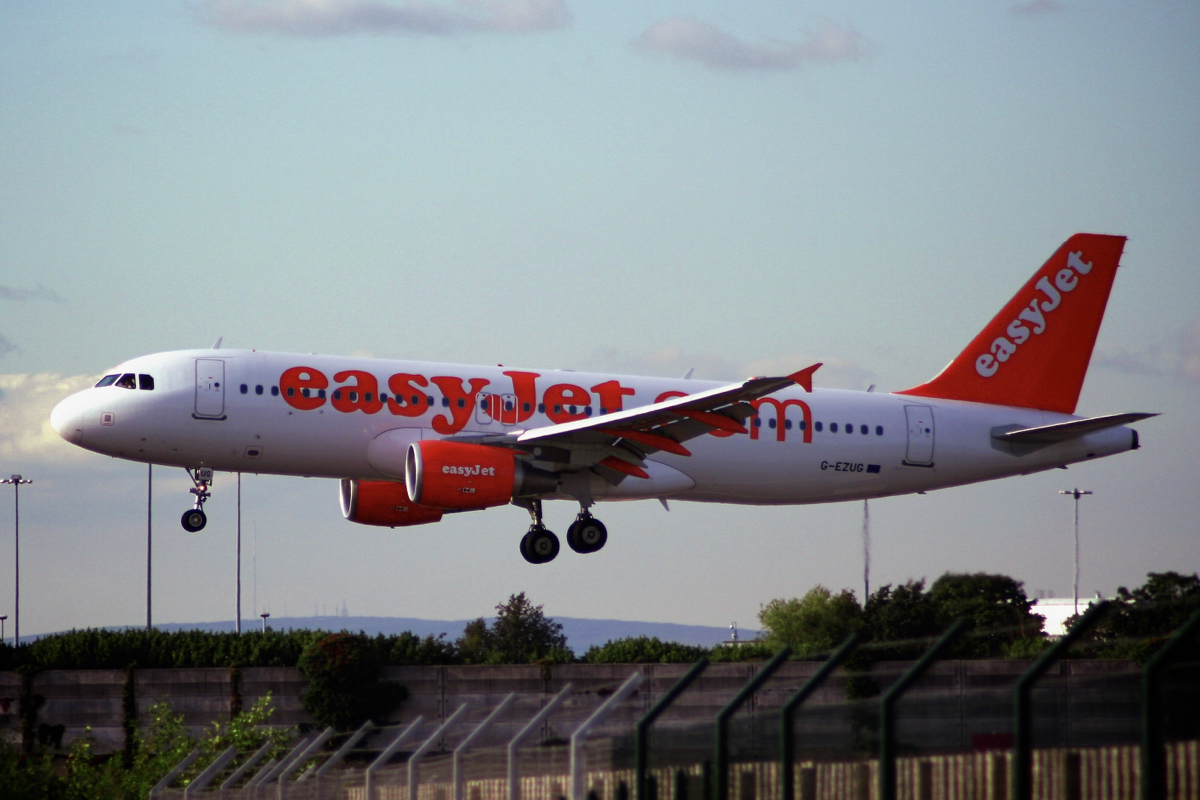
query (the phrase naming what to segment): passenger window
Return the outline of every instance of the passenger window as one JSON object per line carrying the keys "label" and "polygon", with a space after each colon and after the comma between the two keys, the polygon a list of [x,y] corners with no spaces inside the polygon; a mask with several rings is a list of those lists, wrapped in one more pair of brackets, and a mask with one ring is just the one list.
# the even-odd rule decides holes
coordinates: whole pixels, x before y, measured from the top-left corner
{"label": "passenger window", "polygon": [[279,391],[278,386],[272,386],[271,388],[271,392],[272,396],[277,396],[279,395]]}
{"label": "passenger window", "polygon": [[349,394],[349,398],[350,402],[354,403],[358,403],[358,393],[352,390]]}
{"label": "passenger window", "polygon": [[854,425],[849,423],[845,425],[845,429],[846,433],[851,434],[853,434],[854,430]]}
{"label": "passenger window", "polygon": [[776,419],[772,418],[768,422],[769,427],[773,429],[777,427],[777,423]]}
{"label": "passenger window", "polygon": [[263,393],[263,386],[261,385],[256,385],[255,390],[256,395],[260,395],[260,397]]}
{"label": "passenger window", "polygon": [[465,406],[465,400],[462,398],[458,398],[456,403],[457,407],[462,408],[466,407]]}
{"label": "passenger window", "polygon": [[807,429],[807,421],[802,419],[799,423],[799,428],[802,432],[803,431]]}
{"label": "passenger window", "polygon": [[867,435],[869,430],[867,425],[861,425],[860,428],[860,433],[863,435]]}
{"label": "passenger window", "polygon": [[322,399],[326,398],[326,390],[324,389],[319,389],[317,393],[318,397]]}
{"label": "passenger window", "polygon": [[585,409],[585,415],[589,417],[592,416],[593,410],[591,406],[586,406]]}
{"label": "passenger window", "polygon": [[380,393],[379,397],[379,401],[382,403],[386,403],[388,400],[388,395],[385,393]]}
{"label": "passenger window", "polygon": [[539,403],[537,407],[538,411],[538,413],[544,414],[545,412],[545,404],[543,403]]}
{"label": "passenger window", "polygon": [[446,408],[450,407],[450,403],[449,398],[443,397],[442,400],[442,406]]}
{"label": "passenger window", "polygon": [[757,427],[761,427],[761,419],[757,417],[756,416],[753,420],[753,426],[757,428]]}
{"label": "passenger window", "polygon": [[823,430],[823,426],[822,422],[818,421],[814,424],[815,431],[820,432]]}
{"label": "passenger window", "polygon": [[118,379],[119,375],[117,374],[105,375],[94,387],[95,388],[105,387],[111,385]]}
{"label": "passenger window", "polygon": [[834,433],[838,433],[838,424],[836,423],[831,423],[830,426],[830,431]]}
{"label": "passenger window", "polygon": [[882,436],[883,434],[883,427],[881,426],[876,426],[876,427],[875,431],[877,436]]}
{"label": "passenger window", "polygon": [[367,404],[372,402],[372,394],[371,392],[368,392],[364,393],[364,400]]}
{"label": "passenger window", "polygon": [[341,394],[340,389],[337,389],[333,391],[333,399],[338,400],[342,399],[341,398]]}
{"label": "passenger window", "polygon": [[139,388],[142,390],[154,390],[155,386],[153,377],[146,374],[139,374],[138,378],[139,380]]}
{"label": "passenger window", "polygon": [[135,379],[133,374],[129,373],[130,374],[124,374],[117,380],[115,385],[121,388],[130,389],[135,389],[136,387]]}
{"label": "passenger window", "polygon": [[600,407],[600,415],[604,415],[608,414],[608,409],[605,407]]}
{"label": "passenger window", "polygon": [[240,387],[240,393],[244,395],[248,393],[248,388],[247,384],[241,384]]}
{"label": "passenger window", "polygon": [[530,412],[531,408],[531,404],[529,402],[525,402],[524,404],[523,402],[523,411],[527,413]]}
{"label": "passenger window", "polygon": [[426,397],[428,406],[433,407],[435,404],[435,398],[431,395]]}
{"label": "passenger window", "polygon": [[785,429],[787,430],[791,430],[792,428],[792,421],[790,420],[785,420]]}

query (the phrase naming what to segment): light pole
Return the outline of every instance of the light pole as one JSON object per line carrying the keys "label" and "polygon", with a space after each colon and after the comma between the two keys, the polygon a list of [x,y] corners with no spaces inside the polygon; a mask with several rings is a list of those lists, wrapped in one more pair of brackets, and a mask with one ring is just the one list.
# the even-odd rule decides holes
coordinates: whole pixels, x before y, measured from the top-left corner
{"label": "light pole", "polygon": [[7,615],[0,615],[0,644],[2,644],[4,640],[4,622],[8,619]]}
{"label": "light pole", "polygon": [[235,631],[239,636],[241,632],[241,479],[242,475],[240,470],[237,474],[237,514],[236,537],[236,564],[235,568],[236,574]]}
{"label": "light pole", "polygon": [[268,617],[269,619],[270,613],[268,612],[264,612],[259,615],[262,619],[262,631],[265,635],[266,629],[266,621]]}
{"label": "light pole", "polygon": [[152,597],[152,508],[152,464],[148,464],[147,485],[147,571],[146,594],[146,627],[148,631],[152,629],[152,607],[151,603]]}
{"label": "light pole", "polygon": [[1076,488],[1072,490],[1060,490],[1059,494],[1074,497],[1074,575],[1073,592],[1074,612],[1077,616],[1079,612],[1078,606],[1080,565],[1079,505],[1079,501],[1082,496],[1094,494],[1091,490],[1083,491]]}
{"label": "light pole", "polygon": [[32,480],[23,479],[21,475],[15,474],[9,479],[0,480],[0,484],[10,484],[14,486],[14,510],[15,514],[14,541],[15,556],[14,561],[15,582],[14,609],[14,647],[19,646],[19,486],[25,484],[31,484]]}

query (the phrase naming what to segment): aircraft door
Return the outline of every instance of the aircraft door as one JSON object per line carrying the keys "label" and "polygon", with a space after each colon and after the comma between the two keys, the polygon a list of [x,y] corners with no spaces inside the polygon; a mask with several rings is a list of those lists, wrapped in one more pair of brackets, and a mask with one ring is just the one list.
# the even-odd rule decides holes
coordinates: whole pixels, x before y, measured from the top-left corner
{"label": "aircraft door", "polygon": [[196,359],[195,418],[224,419],[225,361],[218,359]]}
{"label": "aircraft door", "polygon": [[907,422],[907,446],[906,457],[903,463],[907,465],[932,467],[934,451],[934,421],[931,407],[920,405],[906,405],[905,410]]}

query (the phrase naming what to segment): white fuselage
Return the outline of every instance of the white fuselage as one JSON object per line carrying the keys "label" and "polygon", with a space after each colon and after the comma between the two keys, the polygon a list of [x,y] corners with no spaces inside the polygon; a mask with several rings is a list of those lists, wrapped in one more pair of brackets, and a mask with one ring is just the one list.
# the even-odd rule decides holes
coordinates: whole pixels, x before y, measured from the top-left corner
{"label": "white fuselage", "polygon": [[[157,354],[130,360],[110,372],[152,376],[154,389],[124,388],[116,384],[84,390],[64,400],[54,411],[51,423],[66,440],[95,452],[140,462],[241,472],[401,481],[393,454],[372,454],[371,445],[383,433],[406,428],[405,441],[458,435],[507,433],[642,406],[673,395],[690,394],[720,385],[705,381],[605,375],[579,372],[228,350],[192,350]],[[705,434],[686,443],[691,456],[653,453],[649,480],[629,478],[614,487],[589,475],[595,500],[665,497],[682,500],[751,504],[800,504],[871,498],[921,491],[1040,471],[1136,448],[1135,432],[1123,426],[1040,447],[1008,445],[992,439],[993,432],[1046,425],[1076,417],[1021,408],[863,392],[818,389],[810,393],[796,386],[759,401],[758,416],[747,421],[750,434]],[[281,390],[281,377],[298,366],[319,373],[329,381],[326,390]],[[492,418],[491,394],[510,411]],[[346,409],[353,390],[356,403]]]}

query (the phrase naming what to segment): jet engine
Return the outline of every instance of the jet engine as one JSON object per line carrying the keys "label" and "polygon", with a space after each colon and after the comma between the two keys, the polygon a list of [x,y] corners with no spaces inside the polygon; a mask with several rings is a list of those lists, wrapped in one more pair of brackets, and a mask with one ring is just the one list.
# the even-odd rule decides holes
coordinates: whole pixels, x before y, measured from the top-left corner
{"label": "jet engine", "polygon": [[436,522],[442,518],[443,512],[440,508],[433,508],[412,502],[404,484],[390,481],[367,481],[342,478],[340,492],[342,513],[347,520],[361,524],[394,527],[408,526]]}
{"label": "jet engine", "polygon": [[441,509],[472,510],[507,504],[515,497],[543,495],[557,491],[559,483],[557,475],[530,467],[517,460],[513,451],[497,447],[425,439],[409,446],[406,461],[406,484],[409,496],[422,505]]}

